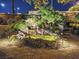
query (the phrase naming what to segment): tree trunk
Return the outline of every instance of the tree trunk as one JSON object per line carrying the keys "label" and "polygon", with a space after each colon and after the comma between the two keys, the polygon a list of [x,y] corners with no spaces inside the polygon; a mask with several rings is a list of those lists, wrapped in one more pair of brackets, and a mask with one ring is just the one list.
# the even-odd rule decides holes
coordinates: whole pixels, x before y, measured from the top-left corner
{"label": "tree trunk", "polygon": [[12,0],[12,13],[13,17],[15,13],[14,6],[14,0]]}

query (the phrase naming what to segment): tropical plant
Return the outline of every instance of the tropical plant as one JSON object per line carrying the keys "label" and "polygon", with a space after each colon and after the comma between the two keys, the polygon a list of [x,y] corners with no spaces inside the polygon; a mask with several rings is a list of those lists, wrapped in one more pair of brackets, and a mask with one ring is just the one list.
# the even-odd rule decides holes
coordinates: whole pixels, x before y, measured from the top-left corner
{"label": "tropical plant", "polygon": [[[36,17],[31,17],[36,20],[36,24],[41,28],[45,28],[44,25],[46,24],[44,24],[46,20],[48,23],[49,28],[52,27],[52,32],[55,32],[57,30],[58,32],[58,25],[60,24],[64,25],[64,23],[65,17],[61,14],[58,13],[60,12],[57,12],[53,10],[52,10],[49,8],[45,7],[41,7],[40,11],[41,15],[40,18]],[[49,25],[52,23],[52,26]]]}
{"label": "tropical plant", "polygon": [[42,7],[40,10],[41,15],[41,19],[37,21],[37,24],[40,25],[46,20],[49,22],[47,23],[52,23],[50,22],[61,24],[59,23],[63,23],[64,19],[64,16],[60,14],[59,13],[46,8],[47,7]]}
{"label": "tropical plant", "polygon": [[21,22],[23,21],[16,23],[14,23],[13,28],[14,29],[21,30],[22,29],[26,29],[27,25],[26,26],[25,22]]}

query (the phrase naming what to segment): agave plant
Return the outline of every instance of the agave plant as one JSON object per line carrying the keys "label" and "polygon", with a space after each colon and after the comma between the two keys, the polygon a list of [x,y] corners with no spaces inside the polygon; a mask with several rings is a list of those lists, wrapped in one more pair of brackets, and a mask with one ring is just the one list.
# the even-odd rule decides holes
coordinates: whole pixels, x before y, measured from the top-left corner
{"label": "agave plant", "polygon": [[26,24],[23,22],[18,22],[20,23],[16,23],[14,26],[14,29],[20,29],[18,30],[25,29],[26,28]]}

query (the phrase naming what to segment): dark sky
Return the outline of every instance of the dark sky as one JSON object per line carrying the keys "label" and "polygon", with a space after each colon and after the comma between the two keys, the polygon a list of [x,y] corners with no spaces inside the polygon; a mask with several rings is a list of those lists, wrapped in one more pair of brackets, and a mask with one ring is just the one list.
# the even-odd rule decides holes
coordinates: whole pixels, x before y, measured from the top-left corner
{"label": "dark sky", "polygon": [[[33,5],[34,6],[32,2],[32,5],[29,4],[23,0],[15,0],[15,12],[25,13],[26,12],[33,9]],[[58,1],[56,0],[49,0],[50,5],[52,3],[53,8],[56,10],[63,11],[67,11],[73,4],[74,3],[69,3],[64,5],[56,2]],[[11,0],[0,0],[0,13],[12,13],[11,6],[12,2],[11,4]]]}
{"label": "dark sky", "polygon": [[66,11],[76,3],[74,2],[72,2],[65,4],[58,3],[57,0],[53,0],[53,8],[56,10],[62,11]]}
{"label": "dark sky", "polygon": [[[33,5],[28,4],[28,3],[23,0],[15,0],[15,12],[25,13],[26,12],[29,10],[33,9]],[[11,5],[12,5],[11,0],[0,0],[0,13],[11,13],[12,12]]]}

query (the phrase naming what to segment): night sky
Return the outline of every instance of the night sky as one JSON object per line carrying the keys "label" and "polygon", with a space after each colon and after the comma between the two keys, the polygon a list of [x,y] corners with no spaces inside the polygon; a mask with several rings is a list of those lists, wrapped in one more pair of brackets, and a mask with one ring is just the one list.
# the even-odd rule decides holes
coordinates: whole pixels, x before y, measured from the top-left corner
{"label": "night sky", "polygon": [[[23,0],[15,0],[15,12],[24,13],[28,11],[33,9],[33,4],[31,5],[26,2]],[[12,13],[11,4],[12,6],[11,0],[0,0],[0,13],[9,13],[7,14]]]}
{"label": "night sky", "polygon": [[62,4],[57,2],[57,0],[53,0],[53,6],[54,10],[64,11],[68,11],[69,8],[73,6],[77,3],[79,3],[79,0],[75,0],[75,2],[70,2],[66,4]]}
{"label": "night sky", "polygon": [[[23,0],[15,0],[15,12],[24,13],[29,11],[30,10],[34,9],[34,7],[33,3],[31,4],[28,3]],[[67,11],[72,5],[73,7],[73,5],[72,1],[71,3],[68,3],[64,5],[57,2],[57,0],[49,0],[49,4],[53,3],[52,4],[53,8],[56,10],[63,11]],[[11,0],[0,0],[0,13],[9,13],[7,14],[12,13],[11,4],[12,6]]]}
{"label": "night sky", "polygon": [[[15,0],[15,12],[18,13],[16,12],[21,13],[25,13],[29,11],[29,10],[33,10],[34,8],[34,4],[33,3],[31,4],[28,3],[23,0]],[[0,13],[6,13],[11,14],[12,12],[12,4],[11,0],[0,0]]]}

